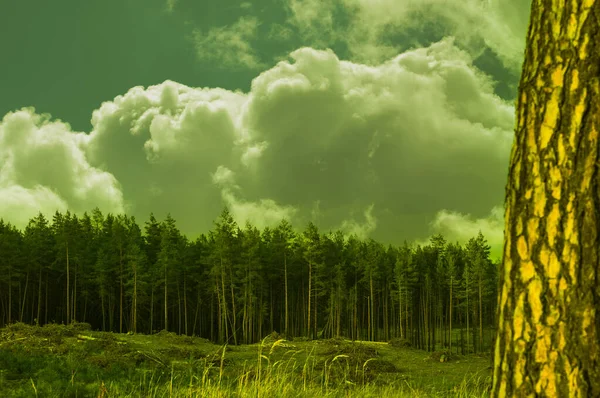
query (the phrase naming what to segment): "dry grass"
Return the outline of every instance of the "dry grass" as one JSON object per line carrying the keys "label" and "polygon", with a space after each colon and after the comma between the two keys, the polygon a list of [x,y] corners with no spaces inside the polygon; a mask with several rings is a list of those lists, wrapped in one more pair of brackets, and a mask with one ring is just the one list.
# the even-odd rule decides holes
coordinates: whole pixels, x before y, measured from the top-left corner
{"label": "dry grass", "polygon": [[163,332],[153,335],[121,335],[91,331],[83,325],[34,327],[21,324],[15,324],[0,330],[0,396],[7,397],[177,397],[376,397],[486,397],[490,379],[489,358],[478,356],[463,357],[442,352],[433,354],[387,343],[356,342],[340,339],[309,341],[289,341],[267,337],[259,344],[240,346],[215,345],[204,339]]}

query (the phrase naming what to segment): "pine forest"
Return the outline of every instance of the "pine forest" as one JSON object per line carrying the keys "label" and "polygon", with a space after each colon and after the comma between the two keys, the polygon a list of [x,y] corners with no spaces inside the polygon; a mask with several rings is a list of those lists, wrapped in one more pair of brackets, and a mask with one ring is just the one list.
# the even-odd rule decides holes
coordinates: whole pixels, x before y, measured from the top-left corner
{"label": "pine forest", "polygon": [[51,221],[40,213],[22,230],[0,220],[0,327],[15,322],[33,324],[84,322],[101,331],[151,334],[163,330],[180,334],[204,337],[216,343],[233,345],[254,343],[274,332],[286,338],[318,339],[340,337],[364,341],[388,341],[400,338],[413,347],[431,351],[444,348],[457,353],[489,352],[493,343],[497,292],[497,263],[490,259],[490,248],[481,232],[463,245],[446,241],[442,235],[434,235],[427,244],[384,245],[372,239],[365,240],[336,231],[326,233],[310,222],[303,230],[295,230],[288,221],[282,220],[277,227],[260,230],[251,224],[237,225],[226,207],[214,223],[214,229],[192,241],[183,235],[170,215],[160,222],[153,215],[142,225],[127,215],[104,214],[97,208],[88,214],[55,213]]}

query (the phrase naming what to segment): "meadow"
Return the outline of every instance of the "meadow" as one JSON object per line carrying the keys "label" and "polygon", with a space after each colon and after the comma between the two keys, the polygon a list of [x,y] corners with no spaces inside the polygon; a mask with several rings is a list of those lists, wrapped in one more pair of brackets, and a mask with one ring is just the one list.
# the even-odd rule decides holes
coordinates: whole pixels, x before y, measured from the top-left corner
{"label": "meadow", "polygon": [[487,397],[491,379],[490,354],[460,356],[446,351],[428,352],[411,348],[406,341],[397,339],[389,342],[354,342],[344,339],[307,340],[302,338],[289,341],[274,334],[253,345],[217,345],[198,337],[182,336],[163,331],[153,335],[94,332],[85,322],[66,325],[51,324],[41,327],[15,323],[0,330],[0,396],[8,397],[292,397]]}

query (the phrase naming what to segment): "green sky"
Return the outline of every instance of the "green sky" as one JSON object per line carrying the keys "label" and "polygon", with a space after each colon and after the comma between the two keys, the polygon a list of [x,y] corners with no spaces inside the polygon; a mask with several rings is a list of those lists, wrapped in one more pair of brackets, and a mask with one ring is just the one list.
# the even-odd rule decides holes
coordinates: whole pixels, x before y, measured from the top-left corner
{"label": "green sky", "polygon": [[425,0],[417,2],[390,0],[288,0],[234,1],[148,0],[60,1],[25,0],[0,4],[0,91],[0,217],[21,226],[39,211],[51,214],[57,209],[81,212],[98,206],[107,212],[127,211],[144,221],[152,210],[160,219],[170,211],[183,231],[193,236],[207,230],[223,205],[228,205],[240,224],[248,220],[263,227],[287,217],[300,228],[312,219],[325,230],[338,228],[387,242],[427,238],[438,231],[463,242],[481,229],[497,252],[502,240],[502,202],[514,120],[513,104],[521,66],[530,2],[519,0]]}

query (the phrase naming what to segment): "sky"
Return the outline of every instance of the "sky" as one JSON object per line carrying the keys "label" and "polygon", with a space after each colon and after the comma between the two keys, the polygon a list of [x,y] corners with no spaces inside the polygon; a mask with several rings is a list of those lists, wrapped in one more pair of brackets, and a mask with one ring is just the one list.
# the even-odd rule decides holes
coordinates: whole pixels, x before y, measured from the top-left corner
{"label": "sky", "polygon": [[208,231],[225,205],[240,225],[248,221],[263,229],[286,218],[301,230],[312,220],[323,232],[337,229],[396,245],[406,240],[422,242],[440,232],[450,241],[464,242],[482,231],[497,256],[502,245],[504,191],[514,127],[514,110],[531,4],[530,0],[218,0],[62,0],[58,2],[23,0],[0,3],[0,193],[0,217],[22,228],[38,211],[50,216],[57,210],[79,213],[98,207],[105,213],[128,213],[143,223],[152,211],[160,220],[170,212],[183,232],[192,238]]}

